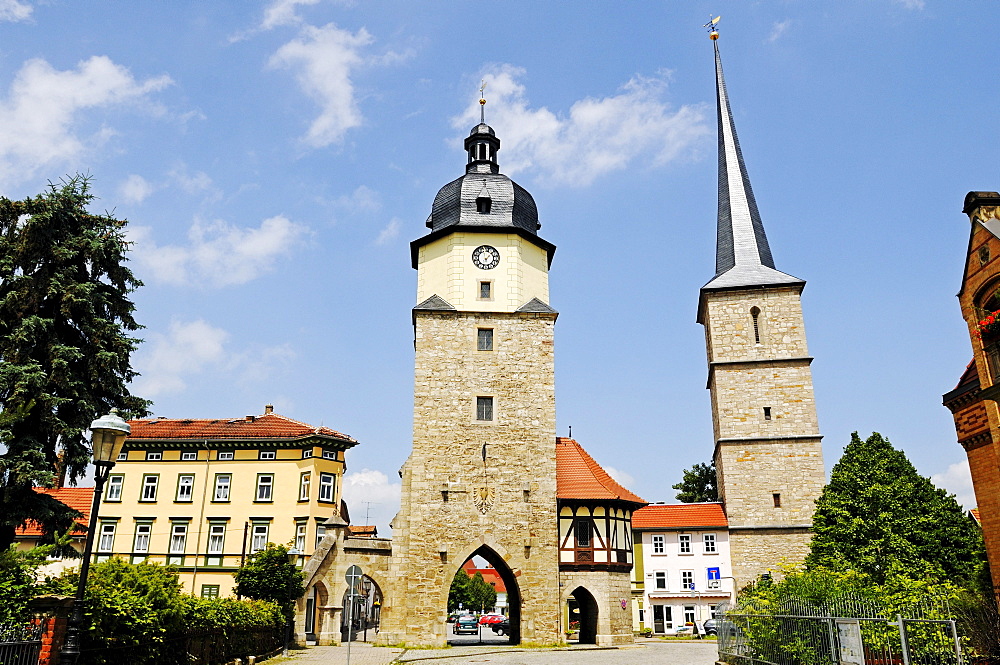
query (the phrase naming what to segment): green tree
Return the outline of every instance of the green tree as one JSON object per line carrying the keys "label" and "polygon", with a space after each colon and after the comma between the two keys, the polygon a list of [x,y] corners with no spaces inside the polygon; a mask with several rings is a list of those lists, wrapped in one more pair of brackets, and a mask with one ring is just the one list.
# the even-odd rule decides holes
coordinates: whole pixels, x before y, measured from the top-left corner
{"label": "green tree", "polygon": [[474,600],[471,593],[471,579],[464,569],[460,568],[454,575],[449,592],[448,601],[448,611],[452,612],[460,608],[470,609],[474,607]]}
{"label": "green tree", "polygon": [[265,549],[250,555],[245,563],[234,575],[236,583],[235,591],[239,595],[249,598],[273,601],[280,606],[285,617],[291,620],[294,616],[294,602],[304,594],[304,575],[294,564],[288,561],[288,550],[285,546],[268,543]]}
{"label": "green tree", "polygon": [[902,451],[897,450],[877,432],[863,442],[855,432],[817,502],[814,518],[811,551],[806,560],[807,566],[862,572],[878,584],[895,575],[947,579],[965,586],[975,586],[974,579],[986,559],[980,531],[951,494],[934,486],[928,478],[920,476]]}
{"label": "green tree", "polygon": [[125,418],[146,415],[149,402],[130,394],[126,384],[137,375],[130,367],[130,356],[139,341],[128,334],[141,328],[133,317],[134,306],[127,296],[141,284],[126,266],[125,220],[89,213],[87,207],[93,200],[87,177],[75,176],[32,198],[19,201],[0,198],[0,449],[0,551],[14,542],[16,528],[35,519],[47,534],[69,530],[77,513],[54,498],[33,491],[36,486],[51,487],[57,474],[65,472],[71,482],[83,475],[90,460],[87,431],[92,419],[117,407]]}
{"label": "green tree", "polygon": [[717,477],[714,459],[710,464],[698,463],[690,468],[683,471],[683,480],[677,484],[671,485],[673,489],[680,490],[676,495],[676,499],[684,503],[707,502],[713,502],[718,501]]}
{"label": "green tree", "polygon": [[0,621],[0,625],[28,621],[28,601],[37,594],[36,588],[37,568],[45,562],[47,556],[55,551],[56,544],[41,546],[22,552],[11,546],[0,552]]}
{"label": "green tree", "polygon": [[478,572],[471,578],[469,587],[472,607],[473,607],[484,613],[487,609],[492,609],[496,603],[496,591],[491,585],[485,582],[481,572]]}

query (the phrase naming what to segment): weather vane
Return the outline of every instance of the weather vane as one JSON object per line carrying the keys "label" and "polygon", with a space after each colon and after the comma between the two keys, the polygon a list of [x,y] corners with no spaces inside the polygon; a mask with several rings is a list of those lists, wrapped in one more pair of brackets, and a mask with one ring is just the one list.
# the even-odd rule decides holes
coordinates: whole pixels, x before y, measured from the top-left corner
{"label": "weather vane", "polygon": [[487,83],[484,78],[481,82],[481,85],[479,89],[480,94],[480,98],[479,102],[481,106],[481,124],[485,124],[485,119],[484,115],[486,102],[484,95],[485,88],[487,87]]}
{"label": "weather vane", "polygon": [[718,39],[718,31],[716,27],[722,16],[717,16],[710,19],[711,20],[702,27],[709,28],[709,36],[713,41]]}

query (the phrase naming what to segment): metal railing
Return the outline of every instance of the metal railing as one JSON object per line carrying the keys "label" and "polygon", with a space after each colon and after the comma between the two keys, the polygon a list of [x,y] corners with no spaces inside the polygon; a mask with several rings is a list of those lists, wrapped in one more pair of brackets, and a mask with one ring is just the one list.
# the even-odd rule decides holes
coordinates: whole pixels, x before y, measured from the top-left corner
{"label": "metal railing", "polygon": [[749,605],[732,607],[721,606],[718,633],[720,659],[728,663],[746,665],[963,665],[961,640],[947,602],[934,599],[909,607],[906,612],[890,613],[869,600],[853,596],[839,598],[817,605],[798,599],[785,599],[772,608]]}
{"label": "metal railing", "polygon": [[210,631],[198,631],[153,642],[126,645],[110,643],[81,650],[81,655],[89,665],[120,665],[125,660],[131,665],[220,665],[238,658],[268,654],[282,648],[285,640],[285,625],[250,628],[221,628]]}
{"label": "metal railing", "polygon": [[37,665],[40,652],[43,628],[40,624],[36,626],[17,624],[0,624],[0,665]]}

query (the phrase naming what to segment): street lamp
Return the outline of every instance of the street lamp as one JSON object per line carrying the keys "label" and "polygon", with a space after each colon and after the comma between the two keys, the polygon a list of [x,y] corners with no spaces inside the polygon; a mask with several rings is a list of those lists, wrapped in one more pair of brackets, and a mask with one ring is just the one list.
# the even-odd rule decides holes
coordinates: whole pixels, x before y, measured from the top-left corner
{"label": "street lamp", "polygon": [[99,506],[104,484],[130,431],[130,425],[117,415],[117,409],[112,409],[108,414],[93,421],[90,427],[92,434],[92,453],[94,457],[95,473],[95,487],[78,586],[64,644],[61,653],[61,662],[67,665],[75,665],[78,661],[80,653],[80,636],[85,604],[84,596],[86,588],[95,531],[97,527]]}

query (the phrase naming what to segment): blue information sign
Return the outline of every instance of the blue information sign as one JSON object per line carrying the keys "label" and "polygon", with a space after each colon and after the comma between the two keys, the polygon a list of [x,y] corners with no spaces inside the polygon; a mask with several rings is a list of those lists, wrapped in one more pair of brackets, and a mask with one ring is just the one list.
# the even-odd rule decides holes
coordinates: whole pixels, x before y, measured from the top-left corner
{"label": "blue information sign", "polygon": [[721,580],[720,571],[720,567],[711,567],[707,569],[707,580]]}

